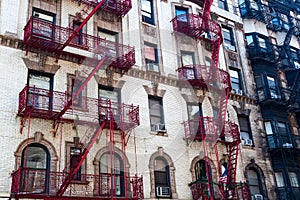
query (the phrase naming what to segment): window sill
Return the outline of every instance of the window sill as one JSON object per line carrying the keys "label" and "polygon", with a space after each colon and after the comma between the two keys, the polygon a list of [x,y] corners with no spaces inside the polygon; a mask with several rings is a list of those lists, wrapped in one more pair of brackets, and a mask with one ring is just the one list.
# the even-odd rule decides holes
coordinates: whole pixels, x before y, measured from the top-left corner
{"label": "window sill", "polygon": [[151,131],[150,133],[151,135],[155,135],[159,136],[168,137],[168,135],[167,131],[162,132],[164,131]]}
{"label": "window sill", "polygon": [[142,24],[146,26],[153,27],[151,28],[156,28],[156,25],[154,24],[142,21]]}
{"label": "window sill", "polygon": [[84,185],[88,185],[90,182],[86,180],[73,180],[72,179],[71,184],[77,184]]}

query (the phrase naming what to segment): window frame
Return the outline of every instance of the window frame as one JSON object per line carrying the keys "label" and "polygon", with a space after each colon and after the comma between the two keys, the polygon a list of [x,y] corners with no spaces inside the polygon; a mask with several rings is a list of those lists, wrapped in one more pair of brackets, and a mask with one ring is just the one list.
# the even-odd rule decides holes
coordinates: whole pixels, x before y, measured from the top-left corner
{"label": "window frame", "polygon": [[[99,175],[108,175],[112,174],[113,175],[111,178],[114,176],[119,178],[120,184],[120,194],[116,194],[117,197],[124,197],[125,195],[125,181],[124,176],[125,178],[124,165],[124,161],[120,155],[118,153],[114,152],[112,153],[114,160],[115,161],[119,161],[120,167],[118,170],[115,166],[113,168],[109,166],[110,164],[106,166],[107,171],[108,169],[107,173],[103,172],[101,172],[103,166],[102,163],[102,157],[106,155],[108,155],[108,157],[111,157],[111,153],[109,151],[105,151],[99,158]],[[113,173],[110,172],[112,169]],[[102,194],[105,195],[107,194]],[[110,163],[110,160],[109,161]]]}
{"label": "window frame", "polygon": [[[229,67],[230,81],[231,81],[232,89],[237,93],[239,92],[235,90],[239,90],[242,91],[242,95],[241,93],[242,96],[244,92],[243,88],[243,84],[241,74],[241,70],[237,68]],[[231,76],[231,72],[230,74],[231,71],[237,73],[238,77],[238,78]],[[239,88],[234,88],[233,85],[237,85],[238,87]],[[233,81],[233,79],[237,79],[237,81]]]}
{"label": "window frame", "polygon": [[[142,22],[149,23],[147,24],[155,25],[154,10],[154,4],[153,0],[141,0],[141,8]],[[150,12],[144,9],[143,8],[143,1],[151,3],[150,4]],[[151,16],[149,17],[144,15],[143,13],[145,13],[149,15]]]}
{"label": "window frame", "polygon": [[[144,44],[144,55],[145,59],[146,71],[155,72],[161,73],[160,72],[160,68],[159,63],[158,52],[157,45],[155,44],[150,43],[146,42]],[[154,52],[154,59],[156,60],[152,60],[146,57],[147,56],[146,51],[147,48],[153,48]],[[157,70],[149,70],[149,64],[152,64],[157,66]]]}
{"label": "window frame", "polygon": [[[236,43],[234,35],[234,31],[232,30],[235,30],[231,27],[226,26],[222,26],[222,32],[223,40],[223,44],[226,50],[235,51],[236,51]],[[225,35],[228,34],[229,34],[230,38],[225,37]],[[223,33],[227,33],[225,34]],[[233,48],[235,49],[232,49]]]}
{"label": "window frame", "polygon": [[[160,187],[169,187],[170,189],[170,197],[168,198],[172,198],[172,194],[171,190],[172,186],[171,187],[170,172],[170,167],[166,159],[162,156],[157,156],[154,160],[153,166],[154,164],[154,169],[153,173],[154,175],[155,193],[156,198],[160,198],[162,197],[157,194],[157,188]],[[156,162],[158,160],[164,161],[165,167],[164,171],[162,171],[156,170],[156,166],[155,168]],[[165,182],[166,182],[165,184],[161,183],[158,183],[157,177],[164,175]]]}
{"label": "window frame", "polygon": [[[40,105],[39,104],[34,104],[34,106],[37,109],[49,110],[49,111],[53,109],[53,89],[54,75],[49,73],[32,70],[28,70],[27,81],[27,86],[35,88],[35,86],[30,84],[31,77],[30,76],[32,75],[39,76],[47,78],[49,78],[49,87],[47,88],[42,88],[36,87],[37,88],[37,92],[35,89],[28,89],[27,102],[27,104],[31,105],[30,103],[30,99],[33,98],[34,98],[34,103],[41,97],[41,98],[45,97],[49,100],[46,106],[48,107],[44,108],[44,104]],[[48,90],[46,94],[42,91],[38,91],[38,89],[47,90]],[[30,97],[30,91],[33,91],[34,93],[32,97]],[[42,101],[44,101],[43,99]],[[37,107],[35,106],[37,105]]]}
{"label": "window frame", "polygon": [[[252,141],[252,145],[249,146],[255,146],[254,143],[253,136],[251,128],[250,120],[248,115],[242,115],[238,114],[239,129],[241,134],[241,140],[242,140],[250,139]],[[241,120],[242,120],[242,119],[246,121],[247,125],[246,124],[247,128],[245,129],[244,129],[245,127],[241,125],[243,124]],[[249,138],[245,138],[243,139],[242,134],[242,132],[248,134]],[[244,146],[246,145],[242,143]]]}
{"label": "window frame", "polygon": [[[156,96],[148,95],[148,102],[149,114],[150,124],[150,128],[151,132],[155,132],[155,125],[157,125],[157,123],[153,124],[152,125],[151,119],[152,117],[157,118],[161,119],[160,120],[159,124],[163,124],[165,128],[164,110],[163,107],[163,98],[161,97]],[[156,101],[156,102],[159,106],[159,110],[160,114],[158,115],[151,114],[151,108],[150,101]],[[153,105],[155,105],[154,103]]]}
{"label": "window frame", "polygon": [[[87,109],[87,85],[79,94],[76,100],[72,99],[73,100],[72,105],[74,107],[77,109]],[[76,75],[71,74],[67,74],[67,93],[69,97],[69,98],[73,98],[74,89],[74,85],[76,81]]]}

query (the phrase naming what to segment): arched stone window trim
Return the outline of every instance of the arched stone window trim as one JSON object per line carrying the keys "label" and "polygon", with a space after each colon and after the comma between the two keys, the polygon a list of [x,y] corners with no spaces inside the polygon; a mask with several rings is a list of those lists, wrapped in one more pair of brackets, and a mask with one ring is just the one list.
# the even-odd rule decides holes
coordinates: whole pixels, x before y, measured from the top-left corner
{"label": "arched stone window trim", "polygon": [[204,157],[204,158],[200,156],[195,157],[192,161],[190,166],[190,170],[192,178],[192,182],[196,181],[195,172],[195,166],[197,162],[201,160],[205,160],[210,165],[212,172],[212,178],[214,182],[218,182],[217,171],[217,170],[213,162],[210,158]]}
{"label": "arched stone window trim", "polygon": [[245,175],[248,181],[248,177],[247,173],[249,169],[250,171],[251,169],[256,171],[257,172],[260,183],[260,188],[261,192],[264,197],[264,199],[268,199],[268,193],[266,187],[265,181],[265,177],[263,172],[262,170],[256,163],[252,162],[253,163],[248,164],[245,169]]}
{"label": "arched stone window trim", "polygon": [[178,197],[177,191],[176,190],[175,173],[175,169],[174,164],[170,156],[163,151],[165,150],[161,147],[159,147],[157,151],[151,155],[149,162],[150,178],[150,183],[151,187],[150,198],[156,198],[155,189],[155,184],[154,167],[154,163],[155,159],[159,157],[163,157],[167,162],[169,166],[170,179],[170,183],[172,196],[173,199],[177,199]]}
{"label": "arched stone window trim", "polygon": [[42,145],[46,147],[49,152],[51,160],[50,161],[50,169],[48,170],[56,172],[57,170],[57,164],[58,158],[57,153],[53,145],[48,141],[43,138],[43,134],[40,132],[35,132],[34,135],[34,137],[26,139],[21,143],[19,145],[15,153],[14,152],[15,158],[15,169],[17,169],[21,166],[22,158],[22,153],[25,148],[30,144],[37,143]]}

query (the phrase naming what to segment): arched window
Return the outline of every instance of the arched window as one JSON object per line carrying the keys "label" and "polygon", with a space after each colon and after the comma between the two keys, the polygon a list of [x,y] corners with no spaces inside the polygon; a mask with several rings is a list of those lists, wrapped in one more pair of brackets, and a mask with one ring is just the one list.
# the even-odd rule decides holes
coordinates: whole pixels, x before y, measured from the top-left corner
{"label": "arched window", "polygon": [[30,144],[23,150],[22,155],[22,160],[21,167],[23,168],[21,176],[21,189],[25,191],[39,193],[43,193],[48,192],[48,185],[49,187],[48,179],[50,167],[50,155],[48,149],[44,146],[40,144],[36,143],[31,143],[33,144]]}
{"label": "arched window", "polygon": [[250,189],[251,195],[260,194],[262,193],[260,187],[260,181],[257,171],[253,168],[249,168],[251,169],[248,169],[247,173],[247,177]]}
{"label": "arched window", "polygon": [[155,180],[156,196],[159,197],[165,196],[166,197],[170,197],[171,194],[170,189],[170,179],[169,166],[166,160],[162,157],[157,157],[154,161],[154,174]]}
{"label": "arched window", "polygon": [[194,168],[196,169],[194,169],[195,171],[195,176],[196,180],[207,180],[206,171],[205,161],[204,160],[201,160],[197,161]]}
{"label": "arched window", "polygon": [[[99,190],[100,194],[105,196],[110,195],[115,195],[110,192],[114,192],[116,196],[124,196],[124,166],[122,158],[116,153],[114,153],[112,157],[110,153],[111,152],[106,152],[100,157],[99,166],[100,182],[100,186]],[[115,189],[115,191],[114,191],[110,189]]]}

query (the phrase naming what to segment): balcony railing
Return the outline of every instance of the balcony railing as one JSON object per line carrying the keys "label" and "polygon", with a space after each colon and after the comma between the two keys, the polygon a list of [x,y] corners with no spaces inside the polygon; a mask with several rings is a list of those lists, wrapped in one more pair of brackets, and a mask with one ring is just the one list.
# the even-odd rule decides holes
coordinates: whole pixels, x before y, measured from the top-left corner
{"label": "balcony railing", "polygon": [[[57,197],[56,194],[62,182],[68,175],[68,173],[43,170],[39,170],[26,168],[21,168],[12,173],[11,198],[33,198],[38,199],[46,197],[50,197],[62,199],[64,198],[75,199],[98,199],[114,198],[130,200],[139,200],[144,198],[143,189],[143,178],[139,176],[117,177],[117,175],[105,174],[81,174],[81,181],[75,181],[71,183],[62,197]],[[113,180],[117,178],[121,180],[122,184]]]}
{"label": "balcony railing", "polygon": [[173,27],[174,32],[182,33],[198,40],[213,41],[222,38],[222,34],[221,27],[216,21],[210,20],[208,23],[208,30],[205,26],[205,23],[200,15],[192,14],[182,14],[184,15],[179,15],[174,18],[171,20]]}
{"label": "balcony railing", "polygon": [[[73,115],[77,116],[79,122],[100,122],[113,120],[115,128],[119,128],[123,130],[128,130],[138,126],[140,122],[139,117],[139,106],[129,105],[122,103],[117,103],[113,102],[108,99],[100,99],[85,97],[84,96],[76,98],[76,103],[67,110],[63,118],[68,118],[68,116]],[[64,107],[70,98],[66,93],[54,91],[33,87],[25,86],[23,90],[19,93],[19,104],[18,115],[23,116],[29,113],[31,117],[55,120],[58,115],[64,108]]]}
{"label": "balcony railing", "polygon": [[200,87],[201,88],[213,87],[214,85],[219,84],[220,88],[225,89],[230,91],[231,85],[229,73],[223,70],[219,69],[216,71],[213,70],[216,68],[203,65],[199,65],[195,64],[193,65],[188,65],[177,69],[178,73],[179,81],[178,83],[180,87],[189,87],[191,86],[196,88]]}
{"label": "balcony railing", "polygon": [[64,108],[66,101],[65,97],[65,93],[34,87],[25,86],[23,90],[19,93],[19,102],[18,115],[23,116],[30,112],[31,116],[33,117],[37,117],[47,119],[52,119]]}
{"label": "balcony railing", "polygon": [[[105,0],[107,1],[103,4],[102,9],[106,11],[110,12],[117,15],[118,16],[124,16],[129,12],[132,7],[132,3],[131,0]],[[95,7],[100,1],[101,0],[74,0],[80,3],[82,3]]]}
{"label": "balcony railing", "polygon": [[45,21],[32,17],[31,17],[24,29],[24,44],[28,51],[29,50],[36,51],[36,49],[58,54],[66,54],[69,56],[81,59],[85,57],[89,58],[100,59],[105,55],[107,60],[111,62],[110,66],[117,68],[122,71],[128,71],[135,63],[135,51],[132,47],[109,41],[103,38],[97,37],[82,33],[77,34],[74,39],[70,42],[69,46],[75,48],[79,49],[86,53],[82,54],[69,51],[65,51],[61,52],[63,45],[74,32],[73,29],[61,27]]}
{"label": "balcony railing", "polygon": [[277,47],[269,43],[263,43],[255,44],[257,43],[250,45],[248,45],[247,48],[248,55],[249,59],[253,60],[256,59],[261,59],[266,60],[271,62],[275,62],[275,52],[278,52]]}
{"label": "balcony railing", "polygon": [[275,134],[269,135],[267,135],[267,140],[269,145],[269,149],[271,150],[276,149],[287,149],[296,148],[295,144],[292,139],[290,133],[286,133],[285,135],[276,133]]}

